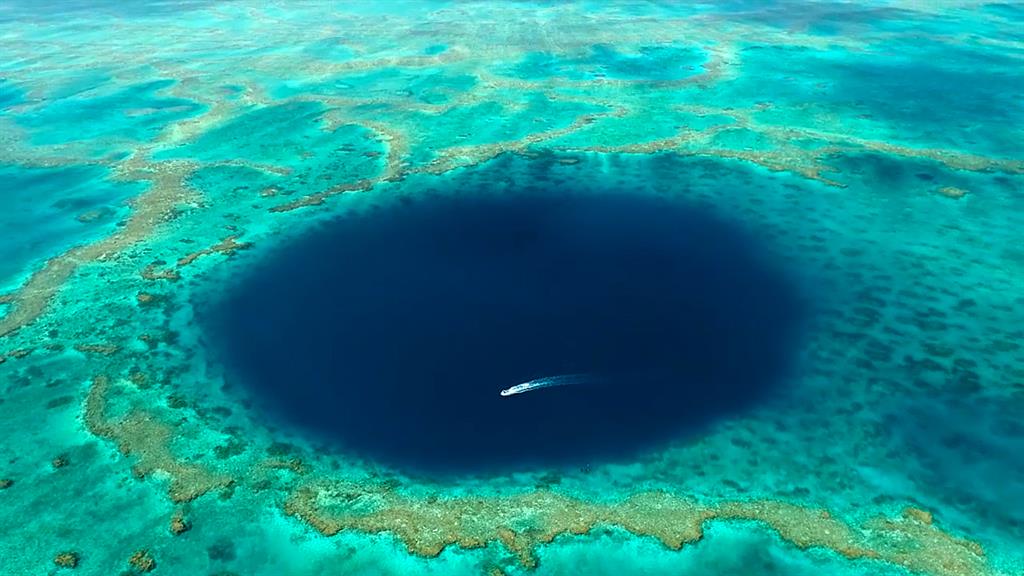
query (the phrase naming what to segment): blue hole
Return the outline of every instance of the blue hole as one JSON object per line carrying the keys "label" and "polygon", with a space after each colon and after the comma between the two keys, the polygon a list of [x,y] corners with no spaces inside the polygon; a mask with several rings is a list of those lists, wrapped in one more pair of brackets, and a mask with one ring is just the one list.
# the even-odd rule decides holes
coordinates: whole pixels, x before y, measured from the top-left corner
{"label": "blue hole", "polygon": [[[532,189],[497,195],[471,191],[394,203],[362,215],[342,217],[266,257],[203,317],[237,380],[256,390],[265,407],[282,420],[370,459],[423,472],[486,472],[542,465],[583,465],[601,460],[626,458],[700,431],[717,420],[742,413],[777,390],[794,358],[802,319],[801,301],[788,277],[744,230],[701,209],[651,195]],[[506,397],[499,391],[536,378],[587,373],[569,383]]]}

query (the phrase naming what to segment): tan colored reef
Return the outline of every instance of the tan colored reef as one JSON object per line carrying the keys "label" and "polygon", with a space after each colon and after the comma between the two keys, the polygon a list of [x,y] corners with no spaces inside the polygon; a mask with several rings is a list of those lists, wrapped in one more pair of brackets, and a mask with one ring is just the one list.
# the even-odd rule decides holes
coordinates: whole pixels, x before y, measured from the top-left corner
{"label": "tan colored reef", "polygon": [[120,346],[113,344],[76,344],[73,349],[86,354],[97,354],[107,356],[115,354],[120,350]]}
{"label": "tan colored reef", "polygon": [[237,241],[239,235],[233,235],[227,237],[218,243],[208,248],[193,252],[184,256],[177,261],[177,267],[180,268],[190,265],[200,258],[207,255],[216,254],[231,255],[237,251],[246,249],[251,247],[251,243]]}
{"label": "tan colored reef", "polygon": [[72,551],[66,551],[57,554],[54,558],[53,562],[57,567],[62,568],[74,569],[78,566],[80,559],[79,553]]}
{"label": "tan colored reef", "polygon": [[175,512],[170,521],[169,526],[169,530],[173,535],[178,536],[192,529],[191,523],[185,517],[183,513],[180,510]]}
{"label": "tan colored reef", "polygon": [[[242,81],[245,96],[235,103],[195,93],[178,85],[170,89],[177,95],[209,104],[208,110],[201,116],[183,119],[169,126],[154,143],[140,144],[138,151],[126,159],[108,163],[118,180],[149,183],[150,188],[132,202],[133,211],[125,226],[109,236],[50,259],[17,290],[0,298],[12,307],[0,320],[0,337],[11,334],[39,317],[64,283],[83,264],[115,258],[123,250],[147,239],[172,215],[175,205],[191,203],[201,195],[186,182],[198,169],[207,166],[247,166],[270,173],[287,174],[291,169],[236,160],[201,163],[190,160],[150,160],[151,152],[185,144],[226,121],[247,106],[266,104],[266,95]],[[641,87],[654,91],[677,89],[685,85],[707,86],[735,76],[737,63],[735,39],[726,33],[705,47],[710,57],[701,73],[673,81],[612,80],[604,77],[585,81],[555,78],[543,83],[493,75],[484,68],[474,69],[482,82],[478,90],[461,95],[454,105],[467,105],[498,97],[498,88],[526,93],[543,92],[550,98],[602,105],[609,111],[581,116],[567,128],[539,130],[518,140],[438,149],[436,159],[422,166],[409,166],[406,160],[412,138],[394,121],[347,117],[344,110],[332,112],[337,118],[323,128],[330,131],[344,124],[358,124],[376,133],[389,149],[382,173],[314,192],[268,209],[275,214],[323,204],[329,197],[348,192],[372,190],[379,183],[397,180],[407,174],[421,172],[436,174],[475,165],[507,152],[519,152],[594,126],[602,119],[628,119],[642,112],[627,103],[614,103],[604,94],[608,88]],[[818,129],[785,127],[758,122],[755,117],[766,105],[757,105],[747,109],[694,105],[676,107],[703,115],[718,114],[733,118],[733,123],[699,131],[681,130],[678,137],[620,145],[590,144],[583,146],[555,146],[565,150],[631,153],[673,152],[685,155],[711,156],[749,162],[774,171],[788,171],[831,186],[844,187],[842,182],[823,173],[834,171],[827,164],[828,157],[867,150],[897,156],[932,160],[952,169],[978,172],[996,170],[1012,174],[1024,174],[1024,161],[991,158],[956,150],[922,149]],[[341,74],[355,70],[380,70],[399,64],[410,69],[463,62],[469,55],[465,50],[453,50],[437,56],[375,59],[338,63],[317,62],[316,74]],[[775,143],[775,149],[759,151],[720,148],[709,140],[722,129],[744,127],[764,135]],[[294,100],[311,100],[347,108],[375,102],[374,97],[350,98],[300,96]],[[142,277],[149,279],[178,279],[177,271],[146,268]],[[818,139],[830,144],[817,149],[801,148],[789,144],[792,139]],[[397,108],[430,109],[427,104],[385,100],[381,101]],[[92,164],[97,161],[78,158],[43,162],[47,165]],[[207,249],[228,254],[247,245],[242,243]],[[812,35],[784,42],[813,45],[817,40]],[[630,32],[621,29],[616,41],[638,41],[644,37],[631,38]],[[16,147],[7,153],[12,161],[25,160]],[[187,263],[210,252],[202,251],[181,257]],[[578,90],[570,96],[556,92],[557,88]],[[263,65],[273,68],[276,59],[267,56]],[[444,114],[449,106],[440,106],[433,113]],[[676,24],[689,28],[696,23],[683,21]],[[476,57],[487,58],[486,50]],[[733,31],[741,36],[748,31]]]}
{"label": "tan colored reef", "polygon": [[143,549],[137,551],[129,558],[128,563],[133,569],[144,574],[150,572],[156,568],[156,562],[148,550]]}
{"label": "tan colored reef", "polygon": [[961,188],[956,187],[952,186],[944,186],[938,189],[938,193],[942,195],[951,198],[958,199],[963,197],[967,195],[967,191]]}
{"label": "tan colored reef", "polygon": [[563,535],[583,535],[601,527],[619,527],[639,536],[654,537],[671,550],[701,540],[706,522],[718,520],[744,520],[761,522],[775,531],[783,539],[801,548],[824,548],[850,559],[876,560],[895,564],[916,572],[941,576],[958,576],[992,574],[982,550],[976,543],[949,535],[911,509],[898,518],[876,517],[859,526],[848,525],[824,510],[771,501],[734,501],[706,504],[664,492],[641,492],[621,502],[610,504],[588,502],[546,490],[505,497],[414,500],[387,489],[325,481],[306,485],[294,491],[285,504],[286,512],[305,521],[327,536],[346,530],[394,534],[415,554],[432,558],[449,546],[476,548],[497,540],[514,553],[525,568],[537,567],[536,548]]}
{"label": "tan colored reef", "polygon": [[141,479],[159,470],[171,478],[169,493],[171,500],[177,503],[188,502],[210,491],[230,486],[234,481],[230,476],[214,472],[203,467],[180,460],[172,454],[169,445],[175,431],[173,427],[158,420],[148,412],[137,409],[120,418],[107,418],[106,394],[110,385],[108,377],[98,376],[94,380],[85,404],[85,424],[93,434],[114,441],[123,455],[134,457],[133,473]]}
{"label": "tan colored reef", "polygon": [[140,272],[141,277],[147,280],[163,280],[176,281],[180,279],[181,277],[179,272],[170,268],[163,269],[159,268],[159,264],[154,264],[149,265]]}
{"label": "tan colored reef", "polygon": [[[414,498],[402,494],[398,485],[387,483],[349,483],[313,475],[288,492],[282,509],[328,537],[345,530],[374,534],[388,532],[403,542],[412,554],[434,558],[449,546],[472,549],[499,542],[515,555],[525,569],[537,567],[537,548],[565,535],[585,535],[603,527],[618,527],[636,535],[653,537],[674,551],[702,539],[708,521],[758,521],[776,532],[782,539],[802,549],[813,548],[828,549],[846,558],[886,562],[931,576],[982,576],[994,573],[980,544],[945,532],[925,509],[908,508],[898,517],[877,516],[855,525],[842,521],[826,510],[773,501],[726,501],[707,503],[662,491],[644,491],[614,503],[590,502],[543,488],[520,494],[490,497]],[[135,459],[133,470],[140,478],[159,470],[171,478],[170,499],[179,504],[236,483],[263,489],[266,470],[287,469],[306,477],[308,469],[298,460],[263,460],[244,473],[231,477],[174,456],[169,446],[176,428],[141,409],[131,409],[124,418],[109,418],[106,413],[111,384],[106,376],[95,377],[86,402],[86,426],[96,435],[115,441],[122,453]],[[171,521],[171,531],[177,534],[190,526],[178,511]]]}

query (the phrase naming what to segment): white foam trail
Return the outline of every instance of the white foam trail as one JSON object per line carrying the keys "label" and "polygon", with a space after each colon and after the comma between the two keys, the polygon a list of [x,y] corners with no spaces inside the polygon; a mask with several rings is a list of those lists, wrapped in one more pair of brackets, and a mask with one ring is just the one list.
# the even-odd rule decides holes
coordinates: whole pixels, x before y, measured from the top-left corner
{"label": "white foam trail", "polygon": [[594,375],[584,373],[582,374],[571,374],[543,377],[521,383],[500,391],[500,396],[509,396],[543,388],[579,384],[594,380]]}

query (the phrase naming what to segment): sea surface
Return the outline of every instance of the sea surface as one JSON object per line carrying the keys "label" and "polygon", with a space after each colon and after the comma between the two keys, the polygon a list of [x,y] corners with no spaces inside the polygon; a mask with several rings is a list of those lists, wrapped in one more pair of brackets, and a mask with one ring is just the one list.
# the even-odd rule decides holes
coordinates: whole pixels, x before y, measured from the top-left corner
{"label": "sea surface", "polygon": [[[311,575],[841,575],[1018,576],[1024,571],[1024,10],[1015,2],[734,0],[724,2],[397,0],[375,2],[8,0],[0,10],[0,576],[83,574]],[[521,382],[572,374],[586,374],[575,383],[504,397],[498,392]]]}

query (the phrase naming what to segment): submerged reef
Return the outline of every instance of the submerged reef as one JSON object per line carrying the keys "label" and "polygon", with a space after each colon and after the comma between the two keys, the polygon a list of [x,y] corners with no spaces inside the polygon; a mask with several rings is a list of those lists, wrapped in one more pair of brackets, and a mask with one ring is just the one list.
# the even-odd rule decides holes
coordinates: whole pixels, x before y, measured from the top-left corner
{"label": "submerged reef", "polygon": [[[472,550],[500,542],[525,569],[537,568],[537,546],[553,543],[559,536],[588,534],[599,528],[618,527],[638,536],[652,536],[673,551],[701,539],[708,521],[747,520],[763,523],[798,548],[825,548],[850,559],[880,560],[918,572],[943,576],[993,574],[980,544],[948,533],[937,525],[931,512],[908,506],[897,515],[866,518],[860,526],[848,524],[825,509],[771,500],[725,500],[709,503],[659,490],[638,492],[619,502],[588,501],[543,488],[510,496],[430,496],[423,499],[402,494],[402,485],[378,480],[340,481],[312,473],[298,460],[283,462],[268,458],[251,464],[249,469],[234,477],[217,476],[202,466],[173,455],[168,447],[172,426],[162,427],[151,414],[133,409],[129,419],[111,420],[104,415],[110,383],[105,376],[96,377],[87,400],[86,418],[92,433],[112,439],[135,462],[132,473],[139,477],[156,471],[170,479],[169,497],[176,503],[188,502],[212,490],[237,486],[261,492],[276,483],[267,481],[266,471],[289,470],[296,481],[283,484],[287,497],[281,505],[282,512],[302,520],[327,537],[348,529],[371,534],[392,533],[412,552],[423,557],[438,557],[449,545]],[[155,564],[146,550],[134,553],[131,563],[142,571]],[[171,519],[171,533],[178,535],[192,528],[177,511]],[[158,429],[139,428],[139,420]]]}
{"label": "submerged reef", "polygon": [[[939,3],[728,2],[714,5],[646,2],[406,2],[334,4],[266,2],[61,2],[42,13],[35,2],[13,0],[0,9],[0,176],[12,184],[0,222],[0,490],[0,572],[14,575],[47,573],[344,574],[481,574],[650,573],[1012,575],[1024,571],[1024,429],[1018,421],[1024,402],[1024,118],[1024,12],[1008,4],[956,0]],[[788,267],[810,312],[792,372],[772,396],[688,434],[638,448],[619,458],[436,474],[383,462],[336,439],[325,439],[269,412],[199,318],[206,306],[244,286],[240,279],[327,227],[343,227],[400,206],[469,194],[550,196],[566,190],[665,198],[707,212],[746,231],[760,249]],[[530,426],[527,413],[501,425]],[[325,256],[309,266],[345,266]]]}
{"label": "submerged reef", "polygon": [[[705,523],[715,520],[754,520],[773,528],[785,540],[801,548],[819,547],[832,550],[849,559],[877,559],[897,564],[917,572],[946,575],[987,573],[984,553],[977,543],[953,537],[934,527],[926,512],[908,507],[899,518],[874,517],[857,529],[834,519],[829,512],[772,501],[723,502],[708,506],[662,492],[639,493],[622,502],[613,504],[588,503],[543,490],[504,499],[467,498],[435,501],[427,504],[402,499],[385,490],[376,493],[363,486],[302,486],[285,504],[286,511],[310,523],[326,536],[347,528],[370,532],[393,531],[416,555],[437,556],[448,544],[472,549],[497,540],[514,552],[524,568],[536,567],[535,547],[555,540],[560,535],[585,535],[600,526],[619,526],[638,536],[653,536],[671,550],[701,540]],[[345,513],[352,500],[370,499],[375,505],[371,512]],[[530,528],[518,531],[511,527],[528,522]],[[522,513],[529,509],[528,520]],[[470,526],[466,518],[474,518]]]}
{"label": "submerged reef", "polygon": [[54,564],[61,568],[68,568],[72,569],[77,567],[80,559],[78,554],[72,551],[70,552],[61,552],[54,557]]}

